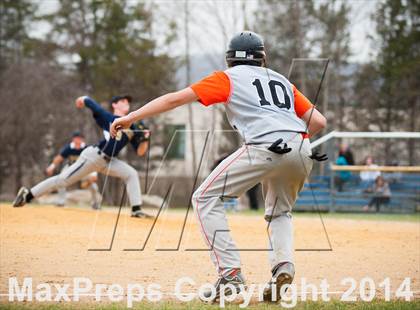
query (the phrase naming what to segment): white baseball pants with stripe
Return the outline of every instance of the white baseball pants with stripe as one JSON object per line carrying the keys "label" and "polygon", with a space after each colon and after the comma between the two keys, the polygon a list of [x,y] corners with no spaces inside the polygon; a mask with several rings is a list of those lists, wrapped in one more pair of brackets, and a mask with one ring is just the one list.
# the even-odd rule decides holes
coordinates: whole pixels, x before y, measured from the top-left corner
{"label": "white baseball pants with stripe", "polygon": [[[293,230],[291,212],[300,191],[312,168],[311,150],[309,139],[303,139],[301,134],[295,134],[287,140],[287,146],[292,149],[288,154],[276,154],[267,149],[269,145],[245,145],[232,154],[217,166],[193,194],[192,202],[204,239],[210,250],[211,257],[219,274],[224,275],[228,274],[232,268],[240,268],[240,253],[230,235],[223,203],[223,197],[238,197],[257,184],[262,182],[265,205],[265,218],[269,225],[270,238],[269,243],[272,248],[269,252],[270,262],[273,267],[282,262],[293,262]],[[265,245],[253,245],[259,249]]]}
{"label": "white baseball pants with stripe", "polygon": [[[87,189],[89,190],[91,197],[91,204],[93,205],[98,203],[98,199],[99,193],[98,185],[94,182],[88,185]],[[56,204],[65,206],[67,199],[67,192],[65,187],[61,187],[57,189],[58,193],[58,198]],[[89,174],[80,180],[81,181],[87,181],[92,176],[97,176],[97,172],[94,172]],[[61,172],[63,172],[71,166],[67,164],[62,168]]]}
{"label": "white baseball pants with stripe", "polygon": [[98,152],[98,148],[93,146],[89,146],[81,153],[77,161],[58,175],[49,178],[39,183],[31,189],[32,195],[36,198],[48,193],[61,187],[67,187],[82,179],[91,173],[96,171],[109,176],[117,177],[123,180],[126,185],[127,193],[131,206],[142,205],[140,182],[137,171],[124,161],[114,158],[108,161],[103,158]]}

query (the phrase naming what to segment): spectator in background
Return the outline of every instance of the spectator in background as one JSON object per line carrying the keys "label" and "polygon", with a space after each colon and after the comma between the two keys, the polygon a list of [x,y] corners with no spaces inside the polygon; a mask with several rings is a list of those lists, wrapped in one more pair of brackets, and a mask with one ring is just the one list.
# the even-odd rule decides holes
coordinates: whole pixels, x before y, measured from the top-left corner
{"label": "spectator in background", "polygon": [[[361,171],[360,173],[360,177],[362,184],[364,188],[368,188],[372,186],[375,181],[377,177],[381,175],[380,171],[368,170],[366,171]],[[373,157],[369,155],[369,156],[366,157],[365,162],[365,166],[372,168],[378,167],[378,165],[374,164]]]}
{"label": "spectator in background", "polygon": [[[401,172],[396,171],[394,172],[390,172],[381,174],[385,177],[384,178],[390,183],[388,184],[392,184],[400,182],[403,176]],[[394,160],[388,165],[392,166],[396,166],[395,167],[399,166],[399,164],[398,160]]]}
{"label": "spectator in background", "polygon": [[380,211],[380,206],[386,204],[390,203],[391,192],[388,184],[382,176],[378,176],[375,181],[375,183],[372,190],[373,194],[373,196],[370,201],[368,205],[364,207],[364,211],[368,211],[370,207],[375,206],[376,213]]}
{"label": "spectator in background", "polygon": [[341,144],[340,147],[340,151],[344,154],[342,155],[346,158],[348,166],[349,165],[353,165],[355,164],[354,159],[353,153],[352,152],[347,144]]}
{"label": "spectator in background", "polygon": [[[335,176],[334,181],[336,187],[339,192],[343,191],[344,182],[345,183],[349,181],[351,177],[351,175],[350,171],[340,171],[339,170],[338,175]],[[345,156],[345,152],[344,151],[340,149],[339,154],[339,155],[336,161],[336,165],[348,166],[348,162]]]}

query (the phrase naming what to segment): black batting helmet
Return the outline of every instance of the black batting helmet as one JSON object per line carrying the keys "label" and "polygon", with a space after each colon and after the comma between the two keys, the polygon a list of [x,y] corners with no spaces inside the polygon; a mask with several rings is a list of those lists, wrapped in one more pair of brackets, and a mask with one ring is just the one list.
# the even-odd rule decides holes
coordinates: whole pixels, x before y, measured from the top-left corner
{"label": "black batting helmet", "polygon": [[230,41],[228,49],[226,53],[226,60],[228,67],[232,67],[236,65],[246,65],[263,66],[265,62],[265,57],[264,44],[263,40],[261,36],[253,32],[249,31],[244,31],[239,34],[235,35]]}

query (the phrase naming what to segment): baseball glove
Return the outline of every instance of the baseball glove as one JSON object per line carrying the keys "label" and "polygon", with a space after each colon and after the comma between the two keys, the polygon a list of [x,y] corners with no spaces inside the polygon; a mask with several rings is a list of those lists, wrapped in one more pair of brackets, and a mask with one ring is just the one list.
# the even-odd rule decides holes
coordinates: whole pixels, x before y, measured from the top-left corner
{"label": "baseball glove", "polygon": [[148,127],[141,121],[136,121],[138,122],[133,123],[134,135],[132,139],[132,141],[136,143],[137,144],[147,141],[150,139],[150,132]]}

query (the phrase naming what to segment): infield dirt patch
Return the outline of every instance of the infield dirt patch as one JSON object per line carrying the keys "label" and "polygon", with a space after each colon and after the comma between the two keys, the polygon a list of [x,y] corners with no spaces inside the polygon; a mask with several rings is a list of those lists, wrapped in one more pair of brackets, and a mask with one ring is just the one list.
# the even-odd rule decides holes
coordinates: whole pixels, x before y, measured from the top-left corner
{"label": "infield dirt patch", "polygon": [[[126,285],[130,283],[150,284],[157,283],[162,286],[162,292],[173,292],[176,280],[189,275],[198,285],[216,280],[216,273],[207,251],[186,251],[186,249],[205,249],[194,215],[189,214],[179,251],[167,250],[177,248],[185,214],[180,211],[165,211],[157,221],[153,231],[149,236],[153,220],[130,218],[124,211],[120,218],[111,251],[89,251],[89,249],[107,249],[111,241],[117,214],[115,209],[98,212],[86,209],[72,208],[62,208],[35,205],[22,208],[13,208],[9,205],[0,205],[0,293],[8,293],[8,277],[32,277],[35,284],[40,282],[55,283],[72,283],[74,277],[86,277],[97,283]],[[312,251],[316,249],[328,249],[329,245],[319,216],[295,216],[295,247],[306,251],[296,251],[296,280],[304,276],[309,283],[318,284],[324,277],[330,285],[330,291],[343,291],[349,287],[339,284],[344,277],[352,277],[358,281],[364,277],[371,277],[377,285],[388,276],[391,280],[392,290],[396,289],[405,277],[411,277],[411,290],[420,291],[420,222],[377,221],[325,218],[324,222],[332,245],[332,251]],[[268,244],[265,221],[261,215],[228,214],[230,228],[239,248],[245,249],[258,248],[267,248]],[[268,280],[270,269],[266,251],[243,251],[241,254],[244,274],[248,283],[264,283]],[[144,250],[139,251],[147,240]]]}

